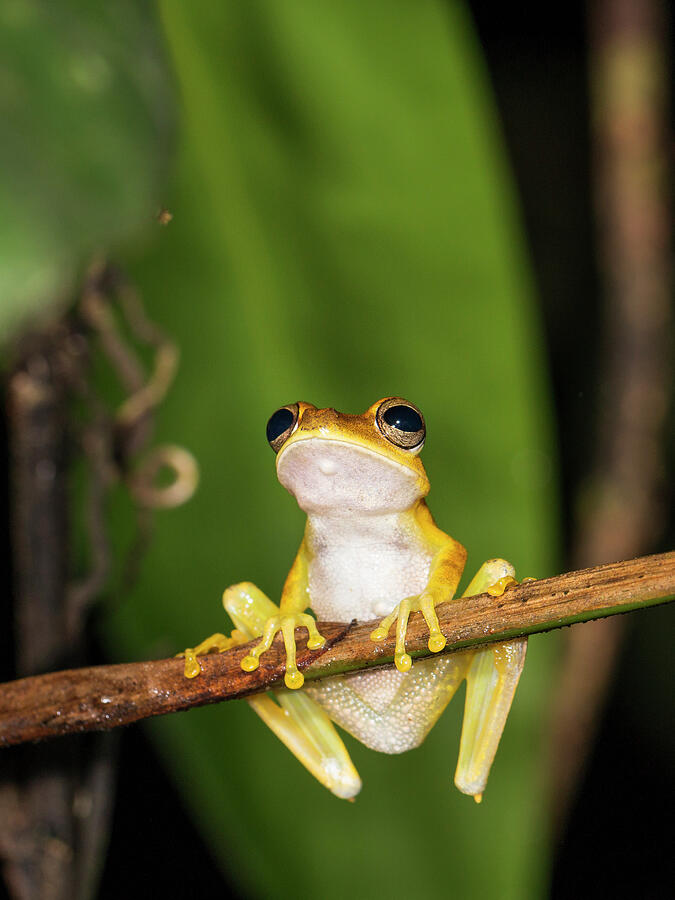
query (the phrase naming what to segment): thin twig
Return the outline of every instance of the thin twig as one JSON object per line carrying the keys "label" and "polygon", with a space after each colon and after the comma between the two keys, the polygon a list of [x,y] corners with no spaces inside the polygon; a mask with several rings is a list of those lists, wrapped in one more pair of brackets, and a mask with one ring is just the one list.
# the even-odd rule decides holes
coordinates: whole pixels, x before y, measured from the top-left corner
{"label": "thin twig", "polygon": [[[0,684],[0,747],[82,731],[110,729],[145,718],[245,696],[283,686],[284,644],[278,636],[270,651],[262,657],[260,668],[254,673],[243,673],[239,664],[252,645],[244,645],[220,654],[200,658],[202,673],[195,679],[184,678],[182,658],[69,670]],[[659,604],[675,599],[675,552],[592,568],[515,586],[498,598],[487,594],[454,600],[437,607],[441,628],[448,641],[447,653]],[[307,651],[304,638],[299,640],[298,664],[307,680],[393,663],[394,631],[384,643],[374,643],[369,638],[374,623],[320,623],[319,628],[328,641],[322,651]],[[407,638],[407,649],[416,659],[431,655],[426,646],[428,634],[420,613],[411,616]]]}

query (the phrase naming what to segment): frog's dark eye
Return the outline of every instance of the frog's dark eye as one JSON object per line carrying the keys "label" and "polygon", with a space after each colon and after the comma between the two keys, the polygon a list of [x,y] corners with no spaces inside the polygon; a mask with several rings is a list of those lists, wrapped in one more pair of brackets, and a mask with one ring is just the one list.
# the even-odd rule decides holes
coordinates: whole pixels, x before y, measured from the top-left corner
{"label": "frog's dark eye", "polygon": [[377,426],[383,435],[392,443],[399,447],[409,450],[420,450],[425,440],[426,430],[423,416],[415,406],[402,398],[390,398],[382,403],[378,409],[376,415]]}
{"label": "frog's dark eye", "polygon": [[297,403],[280,408],[274,413],[268,421],[266,429],[267,439],[275,453],[279,451],[296,426],[298,420],[299,408]]}

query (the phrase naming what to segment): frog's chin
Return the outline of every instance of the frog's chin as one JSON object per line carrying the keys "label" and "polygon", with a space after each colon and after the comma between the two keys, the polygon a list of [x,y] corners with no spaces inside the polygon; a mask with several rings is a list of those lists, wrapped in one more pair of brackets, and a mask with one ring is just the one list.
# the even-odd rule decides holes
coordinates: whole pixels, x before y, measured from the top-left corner
{"label": "frog's chin", "polygon": [[293,442],[281,451],[277,460],[278,477],[283,486],[295,496],[300,507],[309,514],[352,514],[357,511],[366,514],[381,514],[401,512],[411,508],[416,501],[426,494],[427,483],[412,469],[360,444],[334,439],[309,438]]}

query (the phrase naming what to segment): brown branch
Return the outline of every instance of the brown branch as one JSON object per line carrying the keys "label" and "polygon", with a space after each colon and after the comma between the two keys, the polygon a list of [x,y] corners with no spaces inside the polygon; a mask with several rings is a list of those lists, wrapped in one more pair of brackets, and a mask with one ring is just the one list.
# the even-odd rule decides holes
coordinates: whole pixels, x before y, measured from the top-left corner
{"label": "brown branch", "polygon": [[[239,663],[251,645],[244,645],[221,654],[200,658],[202,674],[193,680],[184,678],[182,658],[69,670],[0,684],[0,747],[77,732],[110,729],[145,718],[246,696],[283,685],[284,661],[283,641],[278,636],[270,651],[262,657],[260,668],[255,673],[243,673]],[[671,552],[597,567],[518,585],[496,598],[487,594],[454,600],[437,607],[441,627],[448,641],[447,653],[663,603],[675,599],[675,552]],[[328,645],[321,651],[308,651],[302,638],[298,644],[298,664],[307,680],[393,663],[394,631],[386,641],[376,645],[369,637],[374,623],[319,623]],[[407,649],[416,658],[431,656],[426,645],[428,634],[420,613],[412,615],[408,630]]]}

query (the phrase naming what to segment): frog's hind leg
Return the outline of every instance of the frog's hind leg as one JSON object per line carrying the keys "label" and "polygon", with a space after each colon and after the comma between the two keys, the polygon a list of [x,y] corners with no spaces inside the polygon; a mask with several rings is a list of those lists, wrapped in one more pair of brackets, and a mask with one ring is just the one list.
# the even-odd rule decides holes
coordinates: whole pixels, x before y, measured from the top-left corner
{"label": "frog's hind leg", "polygon": [[[467,688],[459,757],[455,778],[457,788],[480,802],[504,727],[523,666],[527,647],[527,637],[496,644],[474,653],[467,675]],[[495,595],[500,595],[508,584],[515,581],[513,567],[504,560],[495,559],[487,562],[482,566],[463,595],[472,596],[492,589]]]}
{"label": "frog's hind leg", "polygon": [[[315,777],[336,796],[346,799],[353,798],[361,789],[361,780],[338,733],[323,709],[302,691],[281,690],[246,698],[249,704],[274,733]],[[263,635],[266,622],[279,615],[279,608],[252,583],[242,583],[228,588],[223,595],[223,604],[238,630],[251,639]]]}
{"label": "frog's hind leg", "polygon": [[361,781],[343,743],[327,715],[318,704],[305,694],[282,691],[276,696],[281,705],[277,704],[269,694],[253,697],[247,701],[265,723],[317,780],[337,796],[344,799],[351,799],[360,791]]}

